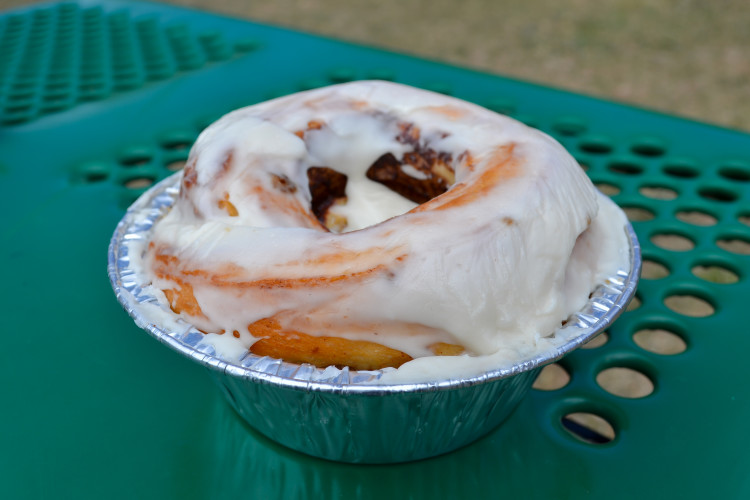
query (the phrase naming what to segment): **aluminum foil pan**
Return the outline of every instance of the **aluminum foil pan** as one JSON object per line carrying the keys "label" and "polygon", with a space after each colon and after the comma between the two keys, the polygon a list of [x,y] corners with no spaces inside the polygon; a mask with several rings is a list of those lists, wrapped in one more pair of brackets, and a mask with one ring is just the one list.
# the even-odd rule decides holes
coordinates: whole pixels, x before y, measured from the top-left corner
{"label": "aluminum foil pan", "polygon": [[155,222],[171,208],[178,194],[181,177],[178,173],[153,186],[132,205],[116,228],[109,247],[108,270],[110,280],[119,302],[139,326],[162,343],[206,367],[231,404],[247,423],[268,437],[295,450],[331,460],[358,463],[391,463],[415,460],[445,453],[475,441],[502,423],[528,391],[541,367],[560,358],[605,330],[625,308],[635,292],[641,265],[640,246],[630,224],[625,227],[630,245],[630,267],[617,272],[597,288],[584,308],[573,314],[555,334],[565,340],[560,346],[509,367],[499,368],[470,378],[395,385],[376,383],[384,371],[357,371],[332,367],[321,369],[307,364],[299,365],[249,353],[238,361],[222,359],[194,326],[176,317],[151,289],[148,277],[139,271],[131,258],[141,251]]}

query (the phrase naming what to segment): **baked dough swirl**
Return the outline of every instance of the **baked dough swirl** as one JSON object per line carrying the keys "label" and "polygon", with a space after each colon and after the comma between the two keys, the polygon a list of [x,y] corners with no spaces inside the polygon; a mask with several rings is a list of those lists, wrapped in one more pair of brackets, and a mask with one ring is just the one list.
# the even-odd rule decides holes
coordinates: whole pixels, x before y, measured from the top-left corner
{"label": "baked dough swirl", "polygon": [[[362,369],[396,367],[415,358],[439,355],[480,356],[506,349],[522,350],[553,332],[570,313],[581,307],[599,280],[621,264],[623,240],[611,241],[610,225],[623,226],[610,201],[599,194],[573,158],[553,139],[516,121],[464,101],[394,83],[363,81],[303,92],[234,111],[207,128],[194,145],[183,174],[178,199],[169,213],[157,223],[144,258],[156,288],[162,290],[173,311],[205,332],[259,354],[320,366],[334,365]],[[599,216],[603,204],[609,221]]]}

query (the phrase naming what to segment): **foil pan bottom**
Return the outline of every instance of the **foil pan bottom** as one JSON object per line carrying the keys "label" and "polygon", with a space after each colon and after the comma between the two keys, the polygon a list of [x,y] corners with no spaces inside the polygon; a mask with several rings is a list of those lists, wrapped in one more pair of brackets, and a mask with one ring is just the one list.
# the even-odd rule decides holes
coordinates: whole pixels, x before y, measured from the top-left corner
{"label": "foil pan bottom", "polygon": [[212,376],[232,406],[247,423],[270,439],[297,451],[313,456],[341,462],[380,464],[412,461],[444,454],[469,444],[498,427],[516,408],[530,388],[541,367],[505,379],[442,391],[384,392],[376,396],[364,393],[303,391],[211,371]]}
{"label": "foil pan bottom", "polygon": [[558,359],[605,330],[626,306],[634,294],[641,266],[640,249],[636,236],[628,223],[625,228],[630,245],[630,267],[618,272],[595,290],[586,306],[571,316],[566,324],[554,333],[560,342],[557,347],[511,366],[502,367],[468,378],[394,385],[378,384],[382,371],[353,371],[331,367],[324,369],[284,362],[277,359],[248,355],[237,361],[222,359],[194,326],[178,318],[154,294],[148,278],[134,263],[155,222],[171,208],[177,196],[181,174],[176,174],[151,188],[133,204],[116,228],[109,247],[108,270],[110,280],[118,300],[139,327],[170,348],[206,367],[234,409],[249,425],[276,442],[303,453],[331,460],[355,463],[392,463],[416,460],[446,453],[471,443],[497,427],[512,413],[529,389],[542,366]]}

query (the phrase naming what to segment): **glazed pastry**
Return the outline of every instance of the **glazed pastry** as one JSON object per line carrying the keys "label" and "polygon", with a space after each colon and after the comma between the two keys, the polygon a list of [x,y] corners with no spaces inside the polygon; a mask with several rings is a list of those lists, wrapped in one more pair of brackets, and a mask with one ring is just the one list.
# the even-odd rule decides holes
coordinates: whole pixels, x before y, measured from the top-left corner
{"label": "glazed pastry", "polygon": [[615,205],[597,191],[572,157],[552,138],[511,119],[461,100],[392,83],[363,81],[300,93],[234,111],[204,130],[191,151],[174,208],[156,225],[144,261],[172,310],[213,338],[218,350],[235,355],[244,351],[322,367],[333,365],[365,370],[399,366],[414,359],[435,356],[477,357],[504,351],[521,352],[532,349],[586,302],[589,294],[602,279],[626,264],[624,218]]}

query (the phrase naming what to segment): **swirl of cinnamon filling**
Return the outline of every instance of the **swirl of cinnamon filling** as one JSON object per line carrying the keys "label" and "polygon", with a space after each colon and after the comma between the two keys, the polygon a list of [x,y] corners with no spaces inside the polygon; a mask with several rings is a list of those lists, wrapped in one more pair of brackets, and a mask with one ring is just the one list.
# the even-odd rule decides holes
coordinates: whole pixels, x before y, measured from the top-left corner
{"label": "swirl of cinnamon filling", "polygon": [[392,83],[368,81],[344,84],[287,96],[232,112],[204,130],[191,151],[174,208],[156,225],[145,258],[156,288],[161,289],[172,310],[223,344],[293,362],[370,369],[397,367],[413,359],[438,355],[484,356],[505,348],[522,351],[553,331],[573,311],[582,306],[598,281],[620,263],[611,239],[600,205],[612,220],[612,204],[598,193],[572,157],[550,137],[508,118],[460,100]]}

